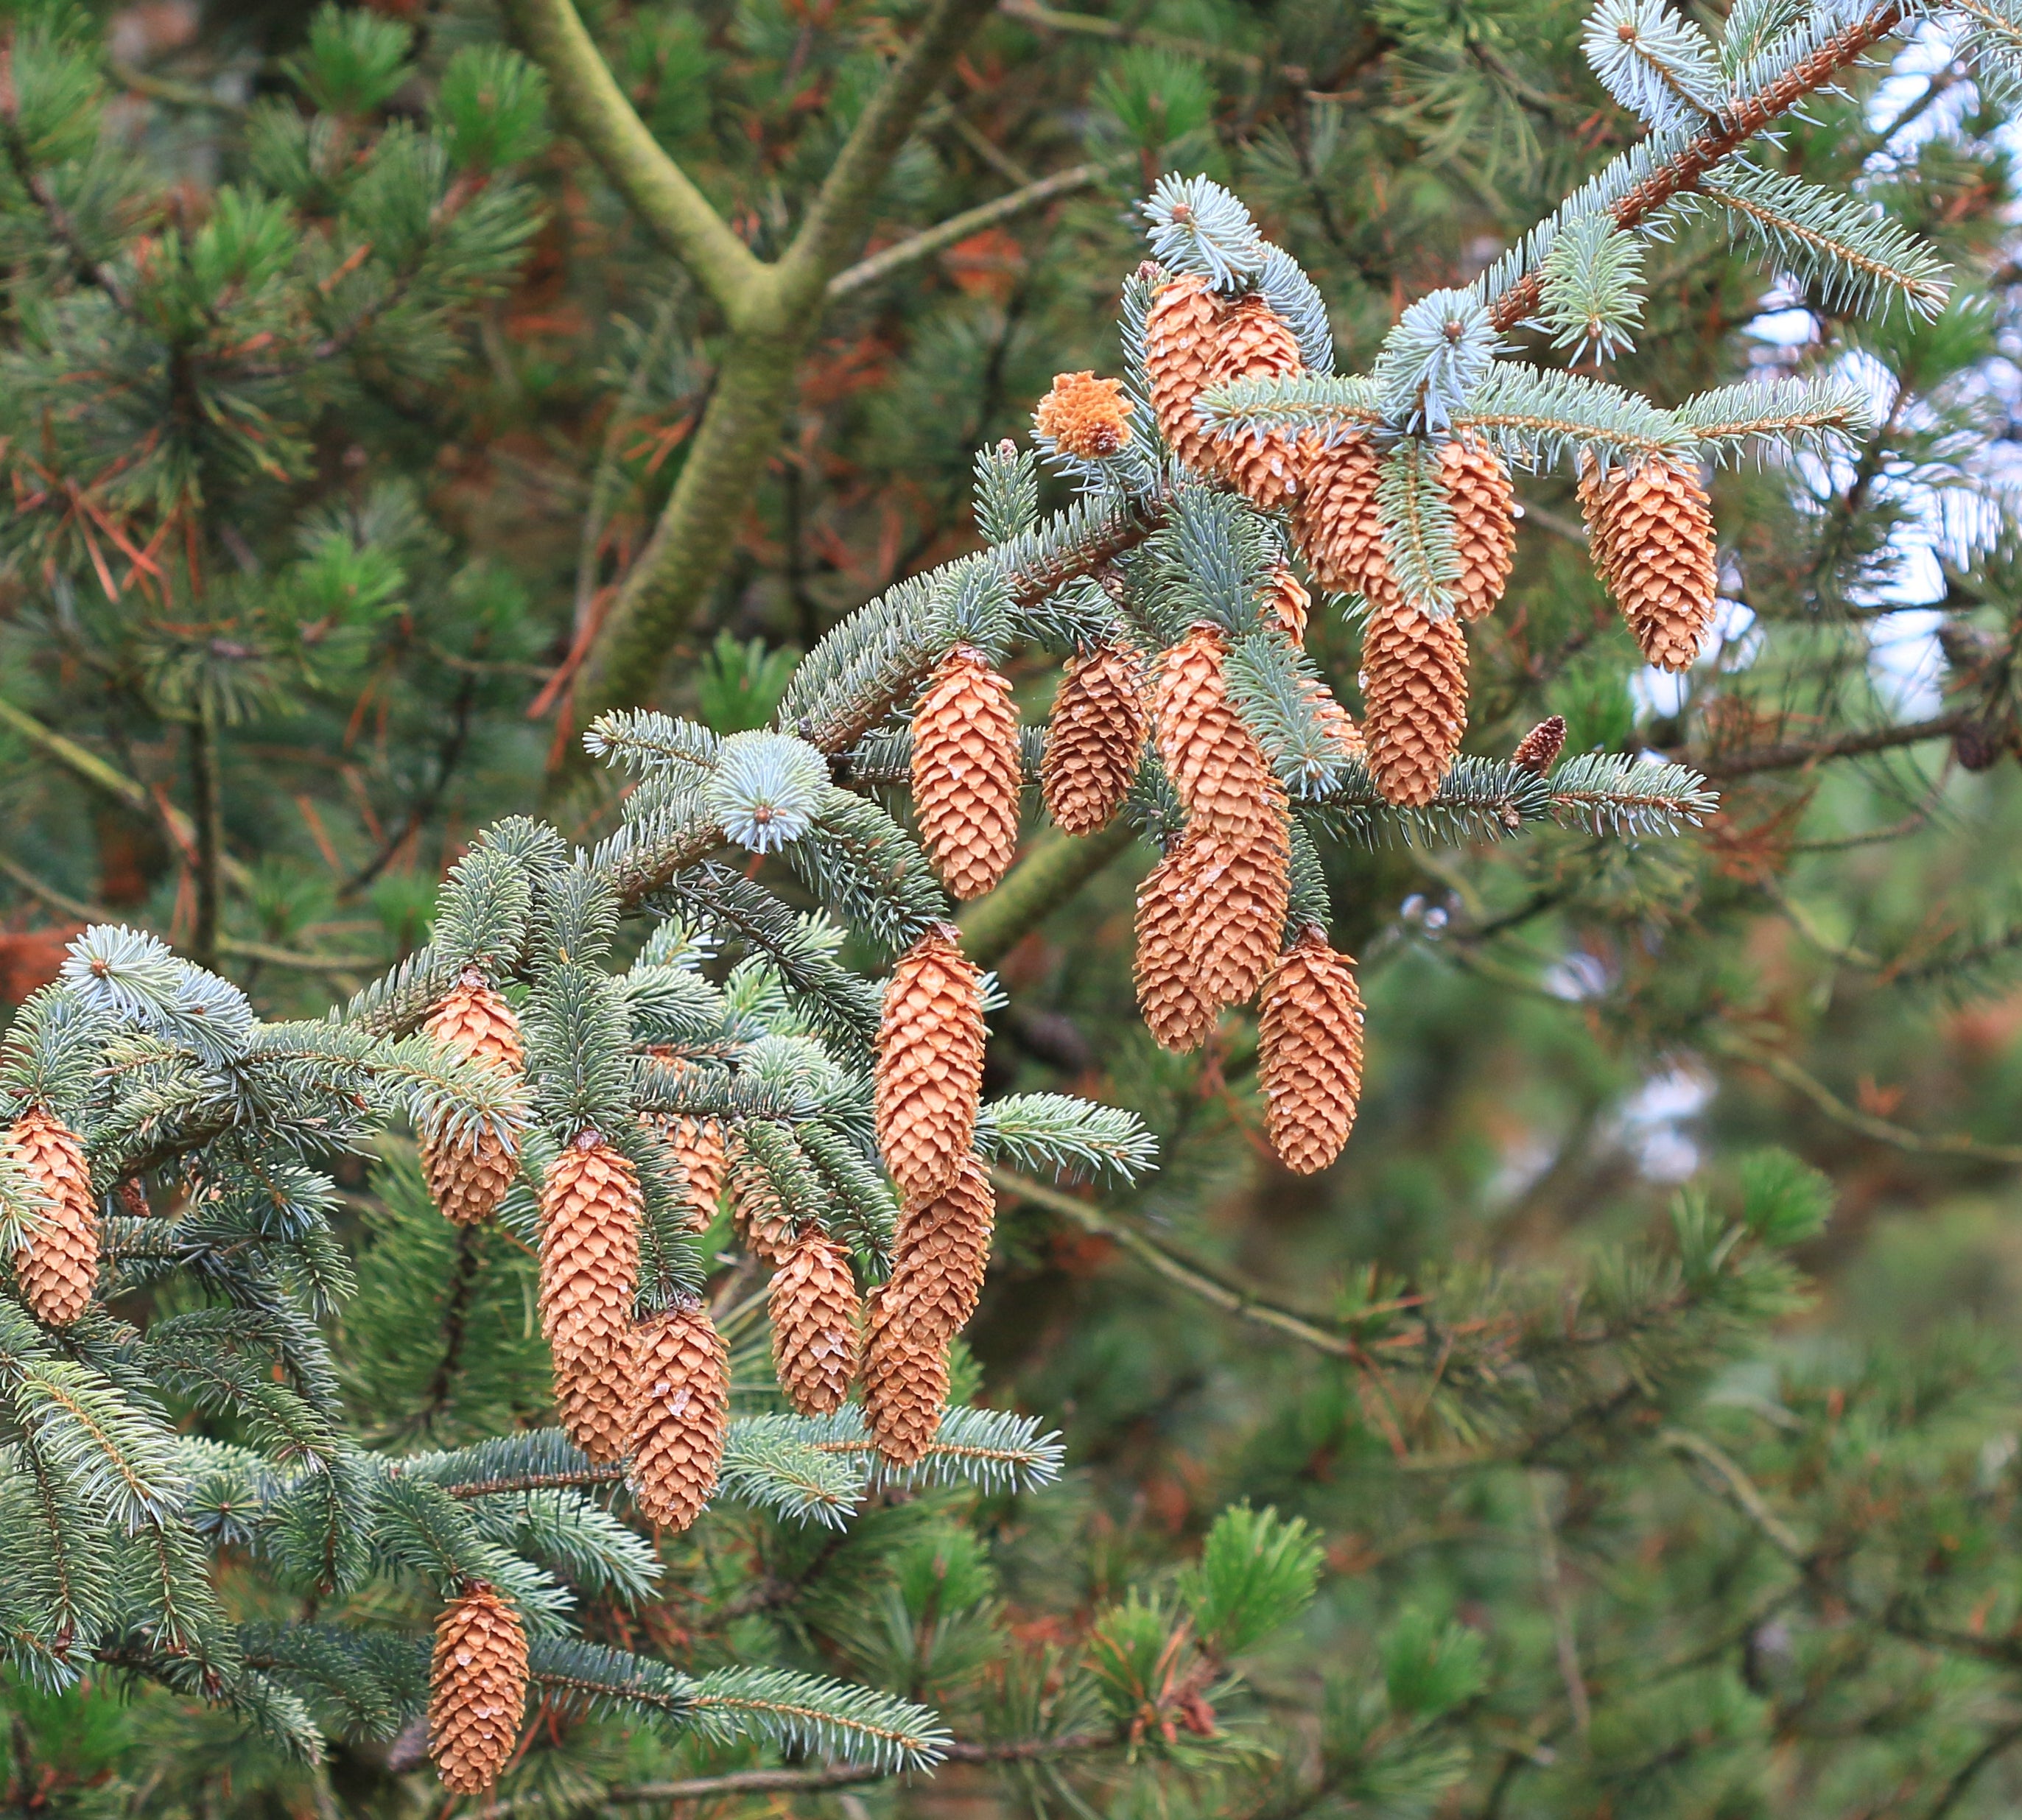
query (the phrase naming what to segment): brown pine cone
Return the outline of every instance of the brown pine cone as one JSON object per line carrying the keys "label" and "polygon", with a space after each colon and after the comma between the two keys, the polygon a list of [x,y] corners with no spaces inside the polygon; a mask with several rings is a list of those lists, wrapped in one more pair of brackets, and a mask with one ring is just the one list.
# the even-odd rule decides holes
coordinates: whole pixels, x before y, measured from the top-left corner
{"label": "brown pine cone", "polygon": [[1278,953],[1290,897],[1290,842],[1288,819],[1282,815],[1276,826],[1262,833],[1232,837],[1205,830],[1187,844],[1193,899],[1192,928],[1197,990],[1212,1007],[1243,1004],[1254,994]]}
{"label": "brown pine cone", "polygon": [[1589,533],[1590,554],[1649,664],[1672,672],[1684,672],[1695,662],[1714,616],[1717,586],[1717,538],[1706,493],[1697,472],[1656,458],[1633,472],[1616,467],[1602,480],[1591,461],[1583,464],[1579,493]]}
{"label": "brown pine cone", "polygon": [[630,1161],[586,1128],[563,1151],[549,1173],[542,1193],[538,1297],[543,1331],[551,1348],[561,1424],[577,1446],[598,1463],[616,1461],[624,1451],[633,1369],[632,1315],[638,1271],[638,1226],[642,1202],[636,1173]]}
{"label": "brown pine cone", "polygon": [[1236,837],[1261,834],[1283,817],[1285,794],[1257,739],[1227,699],[1224,669],[1228,644],[1218,626],[1202,622],[1163,656],[1158,680],[1155,724],[1158,750],[1177,794],[1188,812],[1188,826]]}
{"label": "brown pine cone", "polygon": [[1062,831],[1073,836],[1093,833],[1109,823],[1122,805],[1137,771],[1148,723],[1143,665],[1136,651],[1126,645],[1110,644],[1070,662],[1055,699],[1041,767],[1042,791],[1049,814]]}
{"label": "brown pine cone", "polygon": [[528,1651],[526,1635],[516,1610],[488,1585],[479,1581],[443,1609],[436,1624],[429,1712],[429,1750],[443,1787],[457,1794],[480,1795],[491,1789],[516,1749],[528,1682]]}
{"label": "brown pine cone", "polygon": [[1199,1047],[1214,1024],[1216,1007],[1201,993],[1192,945],[1194,880],[1185,838],[1165,856],[1140,884],[1136,901],[1134,980],[1137,1000],[1146,1027],[1162,1048],[1182,1053]]}
{"label": "brown pine cone", "polygon": [[1316,1173],[1338,1157],[1354,1126],[1361,1087],[1363,1012],[1352,960],[1330,950],[1323,930],[1309,927],[1279,958],[1264,988],[1259,1019],[1260,1076],[1266,1101],[1268,1128],[1273,1147],[1288,1169],[1301,1174]]}
{"label": "brown pine cone", "polygon": [[1089,371],[1055,375],[1051,390],[1041,400],[1035,413],[1035,427],[1040,434],[1051,437],[1062,454],[1084,459],[1099,459],[1115,454],[1131,438],[1130,403],[1122,395],[1122,381],[1113,378],[1098,379]]}
{"label": "brown pine cone", "polygon": [[[512,1141],[487,1129],[444,1143],[423,1136],[420,1147],[424,1172],[432,1197],[445,1216],[459,1225],[478,1224],[491,1214],[513,1180],[516,1151]],[[425,1034],[447,1046],[516,1075],[524,1069],[524,1052],[517,1020],[510,1005],[476,968],[465,968],[458,983],[440,1000],[424,1026]]]}
{"label": "brown pine cone", "polygon": [[914,805],[925,847],[943,884],[957,899],[972,899],[993,888],[1016,855],[1022,779],[1018,717],[1009,683],[974,647],[959,644],[949,652],[914,710],[911,776]]}
{"label": "brown pine cone", "polygon": [[1542,775],[1549,771],[1563,748],[1568,729],[1564,717],[1555,715],[1537,724],[1525,735],[1513,754],[1512,764]]}
{"label": "brown pine cone", "polygon": [[1392,592],[1378,494],[1381,458],[1370,439],[1358,432],[1327,449],[1316,437],[1305,439],[1301,447],[1302,483],[1291,521],[1293,541],[1320,587],[1334,592],[1374,597]]}
{"label": "brown pine cone", "polygon": [[1371,615],[1365,629],[1362,662],[1366,712],[1363,728],[1372,779],[1385,801],[1400,806],[1422,806],[1434,799],[1465,731],[1468,680],[1465,640],[1457,615],[1435,620],[1400,602]]}
{"label": "brown pine cone", "polygon": [[667,1121],[668,1140],[685,1174],[691,1214],[688,1229],[698,1233],[705,1231],[715,1217],[724,1184],[727,1162],[726,1143],[721,1122],[714,1117],[697,1118],[683,1115]]}
{"label": "brown pine cone", "polygon": [[1148,309],[1144,328],[1146,370],[1154,414],[1165,440],[1184,466],[1197,473],[1206,472],[1209,438],[1193,407],[1221,348],[1219,325],[1227,307],[1203,278],[1186,275],[1162,285]]}
{"label": "brown pine cone", "polygon": [[[1212,387],[1245,380],[1294,377],[1303,371],[1297,337],[1261,296],[1250,294],[1229,307],[1219,324],[1219,348],[1207,381]],[[1280,429],[1210,443],[1204,458],[1217,476],[1227,480],[1261,509],[1277,510],[1290,505],[1297,494],[1301,465],[1294,433]]]}
{"label": "brown pine cone", "polygon": [[1507,467],[1498,454],[1484,443],[1453,442],[1441,450],[1441,476],[1454,521],[1454,542],[1460,571],[1456,604],[1462,618],[1473,621],[1491,612],[1504,592],[1513,567],[1516,542],[1513,493]]}
{"label": "brown pine cone", "polygon": [[916,1333],[902,1286],[889,1283],[873,1293],[864,1367],[864,1413],[874,1444],[884,1459],[901,1467],[915,1464],[929,1453],[946,1410],[950,1381],[948,1341]]}
{"label": "brown pine cone", "polygon": [[938,925],[922,936],[898,962],[885,990],[875,1071],[874,1115],[880,1153],[903,1195],[916,1198],[937,1194],[953,1178],[969,1150],[980,1098],[986,1031],[981,1005],[981,975],[958,946],[959,932],[951,925]]}
{"label": "brown pine cone", "polygon": [[704,1508],[716,1486],[728,1428],[729,1368],[727,1348],[703,1304],[691,1299],[641,1326],[636,1337],[637,1374],[631,1388],[628,1438],[631,1461],[627,1479],[641,1514],[659,1528],[679,1533],[689,1526]]}
{"label": "brown pine cone", "polygon": [[994,1188],[981,1162],[969,1156],[940,1194],[905,1203],[893,1245],[890,1284],[904,1301],[910,1338],[919,1343],[951,1339],[969,1320],[977,1306],[988,1264],[995,1207]]}
{"label": "brown pine cone", "polygon": [[734,1132],[728,1144],[728,1179],[734,1223],[750,1255],[775,1271],[784,1267],[799,1242],[799,1226],[780,1200],[766,1173]]}
{"label": "brown pine cone", "polygon": [[1265,612],[1275,618],[1292,644],[1303,648],[1310,614],[1311,595],[1287,564],[1276,564],[1266,588]]}
{"label": "brown pine cone", "polygon": [[80,1138],[42,1107],[31,1106],[17,1117],[8,1135],[13,1151],[49,1201],[16,1261],[19,1286],[31,1313],[45,1326],[63,1326],[75,1322],[90,1306],[98,1268],[100,1230],[88,1162]]}
{"label": "brown pine cone", "polygon": [[768,1301],[776,1375],[789,1403],[802,1415],[830,1413],[845,1402],[858,1367],[860,1302],[847,1253],[823,1237],[812,1235],[803,1238],[769,1285]]}
{"label": "brown pine cone", "polygon": [[1342,757],[1359,759],[1367,757],[1363,733],[1348,710],[1321,680],[1317,677],[1308,679],[1302,688],[1315,718],[1328,735]]}

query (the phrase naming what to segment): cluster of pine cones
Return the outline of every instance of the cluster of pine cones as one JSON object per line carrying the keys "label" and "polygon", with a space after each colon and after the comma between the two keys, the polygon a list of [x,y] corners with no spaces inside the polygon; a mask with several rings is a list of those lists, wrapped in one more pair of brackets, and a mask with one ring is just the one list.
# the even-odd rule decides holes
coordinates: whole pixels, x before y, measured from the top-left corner
{"label": "cluster of pine cones", "polygon": [[[990,1249],[995,1193],[971,1146],[981,1097],[984,1030],[981,973],[961,952],[951,925],[932,928],[900,960],[889,987],[878,1042],[874,1104],[880,1151],[903,1198],[888,1281],[871,1296],[867,1323],[848,1252],[820,1231],[797,1230],[753,1157],[714,1119],[668,1118],[666,1135],[685,1168],[694,1229],[706,1225],[726,1187],[747,1250],[772,1270],[768,1298],[776,1377],[789,1402],[807,1415],[833,1413],[862,1377],[865,1417],[875,1446],[895,1464],[916,1464],[930,1449],[948,1402],[950,1343],[976,1307]],[[538,1303],[563,1428],[593,1461],[627,1461],[636,1507],[659,1527],[678,1532],[695,1520],[715,1488],[728,1422],[728,1355],[706,1308],[694,1300],[635,1322],[642,1197],[633,1165],[597,1130],[584,1129],[562,1151],[542,1185]],[[469,1793],[490,1788],[513,1749],[526,1676],[526,1641],[512,1608],[487,1587],[472,1586],[445,1608],[438,1623],[429,1745],[446,1787]],[[484,1132],[422,1143],[424,1169],[436,1204],[454,1222],[473,1224],[491,1216],[510,1183],[516,1159],[505,1140]],[[513,1010],[480,968],[471,968],[436,1005],[425,1027],[437,1040],[510,1072],[524,1067]],[[940,825],[951,831],[974,807],[958,802]]]}
{"label": "cluster of pine cones", "polygon": [[[1260,295],[1223,297],[1204,279],[1189,275],[1161,283],[1145,319],[1144,356],[1154,412],[1165,439],[1187,469],[1232,487],[1261,509],[1287,514],[1292,541],[1316,582],[1329,591],[1361,595],[1370,608],[1362,649],[1367,760],[1377,788],[1390,803],[1414,807],[1433,801],[1465,729],[1467,650],[1461,622],[1487,615],[1499,600],[1512,570],[1515,544],[1513,489],[1502,458],[1484,443],[1456,439],[1440,449],[1440,473],[1453,514],[1459,574],[1454,615],[1434,618],[1405,597],[1392,572],[1377,498],[1382,454],[1371,435],[1357,432],[1333,443],[1282,429],[1224,439],[1212,438],[1195,406],[1204,390],[1243,380],[1295,378],[1304,372],[1296,335]],[[1717,579],[1716,542],[1707,496],[1696,470],[1656,458],[1633,470],[1584,465],[1580,492],[1594,562],[1651,664],[1681,671],[1695,661],[1714,613]]]}

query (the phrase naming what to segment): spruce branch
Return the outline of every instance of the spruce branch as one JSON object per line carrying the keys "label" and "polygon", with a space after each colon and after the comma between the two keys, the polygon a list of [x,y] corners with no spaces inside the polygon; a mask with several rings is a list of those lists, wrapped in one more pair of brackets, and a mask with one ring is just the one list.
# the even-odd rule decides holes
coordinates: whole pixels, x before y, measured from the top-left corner
{"label": "spruce branch", "polygon": [[1907,0],[1883,0],[1846,20],[1838,13],[1814,15],[1826,23],[1818,37],[1794,57],[1774,57],[1774,43],[1732,85],[1717,119],[1688,140],[1667,132],[1624,155],[1476,283],[1497,330],[1507,331],[1534,316],[1543,300],[1543,261],[1559,224],[1597,208],[1606,207],[1618,228],[1633,229],[1651,220],[1678,195],[1695,188],[1706,173],[1805,99],[1828,86],[1911,16]]}

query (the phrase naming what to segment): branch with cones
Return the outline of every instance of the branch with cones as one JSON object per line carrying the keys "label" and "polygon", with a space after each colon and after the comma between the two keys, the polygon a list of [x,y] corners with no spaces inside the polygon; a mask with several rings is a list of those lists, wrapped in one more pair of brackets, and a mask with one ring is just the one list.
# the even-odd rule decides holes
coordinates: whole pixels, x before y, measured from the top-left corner
{"label": "branch with cones", "polygon": [[[314,1756],[310,1662],[250,1670],[204,1570],[221,1530],[195,1526],[175,1436],[136,1373],[248,1418],[274,1447],[215,1466],[297,1591],[338,1606],[381,1577],[422,1588],[436,1613],[429,1737],[446,1788],[488,1791],[518,1747],[529,1689],[673,1726],[698,1723],[869,1766],[928,1767],[947,1742],[932,1713],[869,1689],[754,1667],[714,1683],[568,1636],[561,1581],[473,1509],[531,1484],[566,1501],[640,1585],[644,1545],[591,1497],[622,1483],[641,1526],[679,1533],[728,1496],[801,1520],[843,1523],[867,1485],[1037,1483],[1058,1463],[1020,1419],[950,1404],[957,1339],[982,1297],[996,1213],[992,1166],[1137,1180],[1153,1146],[1129,1115],[1059,1095],[983,1098],[989,983],[949,912],[988,903],[1016,859],[1030,787],[1063,842],[1142,837],[1157,855],[1137,894],[1135,979],[1150,1033],[1183,1052],[1254,1002],[1269,1141],[1290,1170],[1325,1169],[1351,1138],[1366,1056],[1356,963],[1332,946],[1324,852],[1347,838],[1500,839],[1545,821],[1619,838],[1677,832],[1713,807],[1697,775],[1633,754],[1571,753],[1549,719],[1503,758],[1467,753],[1468,626],[1494,613],[1516,560],[1513,468],[1561,464],[1576,475],[1593,561],[1647,659],[1676,672],[1695,662],[1718,606],[1710,466],[1753,450],[1826,447],[1862,432],[1864,407],[1845,386],[1731,387],[1667,410],[1574,372],[1511,359],[1502,335],[1574,319],[1616,347],[1633,328],[1633,296],[1599,294],[1608,236],[1661,231],[1681,198],[1747,217],[1839,207],[1785,186],[1770,200],[1721,162],[1893,24],[1885,10],[1819,42],[1765,50],[1747,88],[1709,112],[1597,46],[1596,72],[1653,130],[1474,284],[1413,301],[1366,374],[1337,375],[1324,299],[1229,192],[1203,178],[1166,178],[1144,204],[1153,256],[1123,283],[1122,374],[1063,374],[1037,412],[1031,447],[987,450],[976,467],[981,550],[902,582],[834,628],[796,668],[773,727],[728,735],[633,708],[601,715],[586,747],[629,775],[619,825],[587,852],[520,817],[485,830],[450,874],[430,943],[327,1022],[266,1025],[238,990],[130,929],[88,928],[0,1046],[0,1231],[16,1265],[0,1307],[0,1382],[49,1475],[99,1528],[157,1543],[162,1585],[27,1617],[20,1647],[53,1686],[137,1621],[153,1627],[180,1685],[239,1705]],[[342,1297],[323,1161],[404,1122],[443,1217],[473,1241],[494,1227],[535,1254],[557,1428],[502,1436],[463,1457],[371,1455],[350,1443],[316,1318]],[[871,188],[978,8],[939,5],[867,115],[846,190]],[[171,1333],[136,1355],[102,1299],[189,1270],[248,1315],[229,1344]],[[775,1376],[761,1415],[734,1418],[728,1347],[705,1297],[723,1259],[764,1291]],[[657,595],[613,620],[669,623],[710,553],[674,535],[710,503],[690,487],[670,507]],[[567,5],[514,0],[520,25],[594,100],[596,57]],[[1064,667],[1042,740],[1024,727],[1011,657],[1044,651]],[[746,286],[751,257],[684,201],[670,237]],[[1307,649],[1314,625],[1338,611],[1360,636],[1356,686],[1323,673]],[[841,268],[848,195],[811,219],[810,297]],[[718,392],[744,394],[746,443],[790,377],[791,353]],[[1862,276],[1927,314],[1943,293],[1907,255]],[[628,126],[614,151],[643,182],[671,181]],[[83,1385],[95,1420],[60,1428],[46,1411]],[[1487,1381],[1513,1339],[1465,1335]],[[848,937],[891,964],[877,980],[843,961]],[[1042,461],[1076,497],[1042,516]],[[1784,235],[1823,261],[1841,243]]]}

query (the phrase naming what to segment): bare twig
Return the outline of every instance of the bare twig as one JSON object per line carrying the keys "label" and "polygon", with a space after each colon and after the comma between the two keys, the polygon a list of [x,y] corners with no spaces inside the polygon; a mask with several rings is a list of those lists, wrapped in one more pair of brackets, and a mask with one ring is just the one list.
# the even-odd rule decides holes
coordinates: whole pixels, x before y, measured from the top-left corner
{"label": "bare twig", "polygon": [[1104,1213],[1093,1205],[1006,1169],[995,1167],[990,1173],[993,1183],[1002,1191],[1066,1216],[1089,1233],[1110,1240],[1155,1274],[1195,1297],[1241,1319],[1283,1334],[1329,1355],[1352,1360],[1361,1357],[1360,1348],[1347,1335],[1327,1331],[1314,1318],[1278,1304],[1203,1264],[1174,1253],[1132,1226]]}
{"label": "bare twig", "polygon": [[1117,161],[1086,162],[1033,181],[1002,197],[961,213],[869,256],[828,280],[825,294],[830,302],[870,286],[995,224],[1093,185]]}
{"label": "bare twig", "polygon": [[[290,970],[331,975],[369,975],[379,970],[385,963],[380,957],[360,955],[320,956],[298,952],[265,943],[220,935],[217,947],[223,954]],[[130,922],[131,919],[111,907],[73,898],[42,881],[5,854],[0,852],[0,874],[60,914],[78,922],[90,924]]]}
{"label": "bare twig", "polygon": [[1714,753],[1693,756],[1688,761],[1710,778],[1730,778],[1771,771],[1801,768],[1833,759],[1867,754],[1952,736],[1975,721],[1975,717],[1963,710],[1921,721],[1868,729],[1816,741],[1789,742],[1725,755]]}
{"label": "bare twig", "polygon": [[1746,1516],[1776,1549],[1794,1564],[1809,1570],[1812,1555],[1794,1532],[1770,1509],[1762,1494],[1735,1461],[1710,1440],[1688,1430],[1667,1427],[1659,1437],[1666,1450],[1696,1461],[1708,1471],[1724,1497]]}
{"label": "bare twig", "polygon": [[1804,1097],[1833,1122],[1876,1141],[1907,1152],[2010,1167],[2022,1165],[2022,1145],[1996,1144],[1959,1134],[1923,1134],[1848,1104],[1820,1081],[1787,1056],[1755,1047],[1740,1039],[1725,1039],[1718,1045],[1723,1052],[1744,1065],[1759,1068]]}
{"label": "bare twig", "polygon": [[1050,8],[1035,0],[1000,0],[999,10],[1006,16],[1046,31],[1170,49],[1196,61],[1237,69],[1253,76],[1274,75],[1301,88],[1311,83],[1312,74],[1303,64],[1272,63],[1259,56],[1195,38],[1178,35],[1102,16]]}
{"label": "bare twig", "polygon": [[1586,1738],[1591,1727],[1591,1704],[1579,1659],[1576,1636],[1568,1600],[1544,1473],[1534,1470],[1528,1475],[1534,1516],[1538,1537],[1540,1575],[1553,1625],[1557,1661],[1575,1730],[1582,1738]]}

